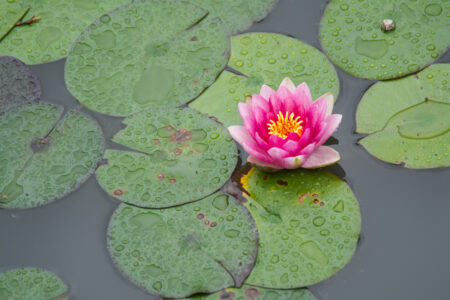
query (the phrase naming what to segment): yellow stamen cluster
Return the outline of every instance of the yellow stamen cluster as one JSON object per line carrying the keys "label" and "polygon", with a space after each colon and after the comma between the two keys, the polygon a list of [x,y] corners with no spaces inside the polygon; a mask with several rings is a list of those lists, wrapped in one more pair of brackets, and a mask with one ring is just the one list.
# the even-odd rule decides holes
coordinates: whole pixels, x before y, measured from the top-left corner
{"label": "yellow stamen cluster", "polygon": [[271,135],[276,135],[284,139],[288,137],[289,133],[293,132],[297,133],[299,137],[302,135],[303,129],[301,125],[303,122],[298,115],[296,118],[294,113],[285,112],[285,117],[280,110],[277,116],[278,118],[276,122],[272,120],[267,124],[268,128],[268,133]]}

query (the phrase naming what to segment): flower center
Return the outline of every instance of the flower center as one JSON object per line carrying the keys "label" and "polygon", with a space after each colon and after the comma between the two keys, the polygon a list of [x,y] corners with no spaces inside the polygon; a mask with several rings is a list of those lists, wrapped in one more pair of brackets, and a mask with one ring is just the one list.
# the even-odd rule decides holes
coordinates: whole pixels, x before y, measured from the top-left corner
{"label": "flower center", "polygon": [[304,122],[300,118],[300,116],[295,117],[295,114],[286,112],[284,116],[280,110],[277,116],[278,118],[276,122],[272,120],[267,124],[269,133],[271,135],[276,135],[284,139],[290,134],[288,133],[295,132],[300,137],[302,134],[304,128],[300,125]]}

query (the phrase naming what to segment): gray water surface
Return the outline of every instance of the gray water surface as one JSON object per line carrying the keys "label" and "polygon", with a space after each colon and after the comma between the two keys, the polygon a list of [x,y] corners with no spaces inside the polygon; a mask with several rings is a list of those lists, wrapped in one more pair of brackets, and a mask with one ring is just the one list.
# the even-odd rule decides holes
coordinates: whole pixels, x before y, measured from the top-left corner
{"label": "gray water surface", "polygon": [[[333,168],[352,188],[361,206],[362,218],[362,234],[356,253],[348,265],[331,278],[309,288],[319,300],[374,300],[385,299],[408,300],[431,299],[450,300],[450,168],[427,170],[411,170],[381,162],[371,156],[355,142],[363,136],[354,134],[356,108],[363,93],[374,81],[357,79],[338,69],[341,85],[341,92],[334,111],[343,115],[343,122],[334,136],[340,143],[332,147],[340,152],[342,159],[338,167]],[[54,272],[70,285],[70,300],[159,299],[146,293],[124,278],[113,265],[106,248],[106,229],[110,216],[120,202],[108,196],[97,184],[95,177],[91,177],[83,186],[63,199],[43,207],[20,211],[0,210],[0,271],[23,266],[41,267]],[[326,0],[282,0],[265,20],[253,26],[249,31],[273,32],[287,34],[319,48],[318,25],[326,4]],[[67,108],[78,108],[96,118],[104,131],[108,147],[113,146],[109,139],[121,128],[120,119],[93,113],[81,107],[66,89],[63,78],[64,60],[31,67],[41,81],[43,92],[42,101],[61,104]],[[438,62],[450,62],[450,54],[446,53]]]}

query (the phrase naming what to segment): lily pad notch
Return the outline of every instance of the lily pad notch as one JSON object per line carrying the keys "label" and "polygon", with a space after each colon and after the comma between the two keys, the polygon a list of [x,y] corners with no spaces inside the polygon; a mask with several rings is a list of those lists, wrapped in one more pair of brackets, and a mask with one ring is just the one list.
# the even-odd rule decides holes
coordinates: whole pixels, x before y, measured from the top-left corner
{"label": "lily pad notch", "polygon": [[74,110],[69,111],[64,115],[62,107],[44,103],[30,103],[8,111],[0,117],[0,137],[3,142],[0,151],[0,159],[3,170],[0,176],[0,208],[19,209],[35,207],[49,203],[63,197],[80,186],[94,172],[103,153],[104,145],[104,139],[100,128],[96,122],[87,116]]}
{"label": "lily pad notch", "polygon": [[[368,89],[361,100],[356,113],[357,133],[369,134],[358,142],[372,155],[381,160],[395,164],[401,164],[408,168],[417,169],[444,167],[450,166],[450,90],[449,83],[450,64],[434,64],[415,75],[413,75],[397,80],[386,82],[378,82]],[[373,118],[374,114],[378,118]]]}

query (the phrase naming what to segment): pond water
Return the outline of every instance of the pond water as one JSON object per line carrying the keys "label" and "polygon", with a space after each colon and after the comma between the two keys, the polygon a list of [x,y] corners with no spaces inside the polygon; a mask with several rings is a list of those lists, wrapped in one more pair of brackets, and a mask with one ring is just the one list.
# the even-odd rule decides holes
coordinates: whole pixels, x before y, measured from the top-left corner
{"label": "pond water", "polygon": [[[450,240],[448,232],[450,227],[450,167],[431,170],[411,170],[381,162],[368,154],[357,142],[362,136],[354,134],[356,108],[364,92],[374,81],[355,78],[337,69],[341,85],[341,91],[334,111],[343,115],[343,121],[334,136],[339,142],[333,147],[341,153],[342,161],[329,169],[342,178],[350,185],[360,204],[362,216],[362,230],[359,245],[350,263],[330,279],[309,287],[313,294],[319,299],[347,300],[352,299],[448,299],[448,281],[450,277]],[[92,176],[83,186],[63,199],[46,206],[22,211],[0,210],[0,266],[2,270],[23,266],[42,267],[59,275],[70,287],[70,299],[154,299],[125,278],[114,266],[106,248],[106,229],[109,219],[119,202],[106,194]],[[272,32],[286,34],[319,48],[318,25],[327,1],[323,0],[281,0],[266,19],[250,28],[248,32]],[[42,101],[60,104],[67,108],[76,107],[98,120],[105,134],[107,148],[119,148],[109,140],[121,127],[121,119],[94,113],[83,108],[67,91],[64,81],[64,59],[56,62],[31,67],[41,82],[43,92]],[[450,62],[450,55],[447,51],[437,62]]]}

